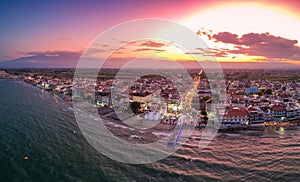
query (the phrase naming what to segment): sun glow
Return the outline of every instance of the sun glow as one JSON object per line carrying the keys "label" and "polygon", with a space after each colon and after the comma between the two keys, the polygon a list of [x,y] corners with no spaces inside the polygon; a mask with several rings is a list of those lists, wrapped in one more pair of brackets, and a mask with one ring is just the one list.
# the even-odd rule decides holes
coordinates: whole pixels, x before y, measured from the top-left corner
{"label": "sun glow", "polygon": [[[234,4],[227,6],[221,6],[194,14],[186,18],[181,20],[182,23],[196,32],[200,30],[203,30],[214,33],[223,32],[228,32],[236,34],[240,37],[244,34],[252,33],[265,33],[267,32],[275,36],[278,36],[293,40],[298,40],[297,46],[299,45],[300,37],[300,19],[296,18],[297,16],[292,16],[292,13],[285,10],[270,6],[271,7],[264,6],[257,4]],[[262,56],[257,56],[237,55],[229,54],[226,56],[220,56],[217,61],[226,62],[230,61],[235,62],[262,62],[265,58]],[[201,35],[201,36],[210,48],[215,48],[227,50],[233,50],[235,49],[233,44],[227,44],[210,40],[205,36]]]}
{"label": "sun glow", "polygon": [[271,8],[255,6],[235,6],[231,7],[224,7],[200,12],[182,20],[181,22],[187,26],[195,31],[199,30],[202,27],[209,30],[220,31],[229,31],[240,35],[251,32],[262,33],[268,32],[273,34],[287,38],[295,39],[300,40],[300,31],[296,31],[300,29],[300,24],[299,20],[280,11]]}

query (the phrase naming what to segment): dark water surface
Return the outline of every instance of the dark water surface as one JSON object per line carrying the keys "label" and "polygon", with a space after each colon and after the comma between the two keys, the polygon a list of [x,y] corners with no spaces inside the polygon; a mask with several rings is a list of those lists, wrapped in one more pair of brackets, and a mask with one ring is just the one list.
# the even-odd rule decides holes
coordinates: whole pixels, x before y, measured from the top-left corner
{"label": "dark water surface", "polygon": [[[226,181],[230,180],[247,181],[300,181],[300,136],[299,127],[289,128],[281,128],[277,131],[267,130],[261,132],[245,131],[240,134],[220,134],[203,150],[198,149],[198,139],[191,140],[172,156],[152,164],[144,165],[129,165],[116,162],[100,154],[88,144],[80,132],[75,120],[73,112],[69,106],[58,97],[47,92],[43,92],[39,89],[20,81],[0,80],[0,181],[129,181],[204,181],[219,180]],[[24,156],[28,156],[29,160],[24,160]]]}

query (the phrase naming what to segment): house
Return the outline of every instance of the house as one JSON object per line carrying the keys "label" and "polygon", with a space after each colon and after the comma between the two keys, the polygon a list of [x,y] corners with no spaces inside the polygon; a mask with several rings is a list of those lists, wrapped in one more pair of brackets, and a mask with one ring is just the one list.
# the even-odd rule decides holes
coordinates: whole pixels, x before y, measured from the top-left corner
{"label": "house", "polygon": [[300,117],[300,108],[293,104],[287,104],[286,109],[286,119],[288,120],[292,120],[299,119]]}
{"label": "house", "polygon": [[156,111],[149,111],[151,112],[147,112],[144,117],[146,120],[156,121],[160,120],[160,116],[161,116],[160,112]]}
{"label": "house", "polygon": [[283,121],[285,119],[286,115],[286,109],[281,105],[277,104],[272,106],[271,107],[273,114],[274,120],[279,121]]}
{"label": "house", "polygon": [[248,124],[249,118],[249,113],[246,108],[232,108],[232,109],[225,111],[225,113],[221,123],[221,129],[236,128],[244,127]]}
{"label": "house", "polygon": [[252,86],[247,88],[246,87],[245,92],[248,94],[258,94],[258,87],[256,86]]}
{"label": "house", "polygon": [[253,107],[254,106],[249,106],[247,109],[247,110],[249,113],[249,125],[252,126],[264,126],[265,119],[265,115],[263,111],[258,107],[257,106]]}
{"label": "house", "polygon": [[269,106],[264,106],[266,107],[259,107],[263,110],[264,114],[264,118],[265,122],[273,122],[274,120],[274,116],[273,112]]}

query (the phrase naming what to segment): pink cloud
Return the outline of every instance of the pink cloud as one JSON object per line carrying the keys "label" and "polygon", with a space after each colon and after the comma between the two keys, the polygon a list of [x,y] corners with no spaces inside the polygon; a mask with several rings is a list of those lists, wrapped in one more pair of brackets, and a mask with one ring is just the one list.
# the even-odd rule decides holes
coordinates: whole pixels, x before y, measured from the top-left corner
{"label": "pink cloud", "polygon": [[232,50],[228,49],[226,50],[222,49],[218,49],[214,51],[216,55],[221,57],[226,56],[226,52],[233,54],[244,54],[250,56],[263,56],[269,59],[283,59],[296,60],[300,60],[300,47],[297,45],[298,41],[293,39],[289,39],[278,36],[274,36],[267,32],[265,33],[251,33],[245,34],[240,37],[236,34],[228,32],[221,32],[212,35],[208,32],[198,32],[198,34],[204,35],[209,37],[208,35],[212,36],[213,40],[216,42],[221,42],[227,44],[231,44],[235,45],[236,50]]}
{"label": "pink cloud", "polygon": [[233,34],[228,32],[221,32],[217,34],[214,34],[212,37],[216,40],[220,42],[234,44],[240,44],[240,39],[239,39],[237,34]]}
{"label": "pink cloud", "polygon": [[150,51],[161,52],[166,51],[161,49],[145,48],[140,48],[138,49],[133,50],[136,51]]}
{"label": "pink cloud", "polygon": [[150,47],[154,47],[159,48],[165,46],[165,44],[163,43],[156,42],[152,41],[149,41],[145,42],[139,45],[141,46]]}

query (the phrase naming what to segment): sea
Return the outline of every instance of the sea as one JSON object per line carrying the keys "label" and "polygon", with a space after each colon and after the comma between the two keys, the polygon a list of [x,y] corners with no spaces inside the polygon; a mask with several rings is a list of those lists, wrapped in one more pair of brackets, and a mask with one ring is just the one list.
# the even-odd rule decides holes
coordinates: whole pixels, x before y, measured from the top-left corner
{"label": "sea", "polygon": [[300,181],[300,130],[299,126],[288,128],[280,128],[275,130],[253,131],[243,131],[236,133],[220,133],[203,149],[199,149],[197,144],[198,140],[194,139],[185,144],[177,151],[167,158],[148,164],[126,164],[112,160],[98,152],[89,144],[82,134],[76,122],[72,108],[58,96],[21,81],[0,79],[0,182],[23,181],[173,181]]}

